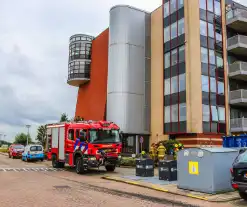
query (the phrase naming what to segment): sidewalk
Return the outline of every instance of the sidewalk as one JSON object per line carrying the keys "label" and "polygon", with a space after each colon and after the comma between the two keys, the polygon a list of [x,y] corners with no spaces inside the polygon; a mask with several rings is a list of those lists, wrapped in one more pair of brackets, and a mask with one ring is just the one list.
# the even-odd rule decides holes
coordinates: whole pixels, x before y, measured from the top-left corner
{"label": "sidewalk", "polygon": [[101,178],[104,179],[119,182],[146,188],[161,192],[167,193],[175,195],[183,196],[196,199],[202,200],[210,202],[227,202],[237,200],[241,199],[240,198],[237,192],[233,191],[233,192],[224,193],[215,195],[197,192],[187,190],[179,189],[177,187],[177,181],[171,182],[158,180],[160,179],[156,176],[152,177],[145,177],[131,176],[127,175],[129,176],[105,176]]}

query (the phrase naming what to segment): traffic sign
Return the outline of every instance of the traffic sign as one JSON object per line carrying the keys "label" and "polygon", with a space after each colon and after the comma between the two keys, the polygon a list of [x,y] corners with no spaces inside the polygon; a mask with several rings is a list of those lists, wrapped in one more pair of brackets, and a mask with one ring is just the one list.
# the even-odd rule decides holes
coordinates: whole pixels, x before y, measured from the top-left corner
{"label": "traffic sign", "polygon": [[143,137],[140,137],[140,143],[143,143],[144,140]]}

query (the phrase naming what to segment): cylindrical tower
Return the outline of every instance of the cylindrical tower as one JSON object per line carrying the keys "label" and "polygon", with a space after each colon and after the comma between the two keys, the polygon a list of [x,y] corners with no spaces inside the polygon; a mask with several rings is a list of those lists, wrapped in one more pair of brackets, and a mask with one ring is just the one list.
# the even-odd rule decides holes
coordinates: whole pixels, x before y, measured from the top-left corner
{"label": "cylindrical tower", "polygon": [[69,51],[68,72],[68,78],[67,82],[68,84],[73,86],[77,86],[77,87],[89,81],[90,79],[91,58],[92,42],[94,38],[94,37],[88,35],[82,34],[76,34],[70,37]]}

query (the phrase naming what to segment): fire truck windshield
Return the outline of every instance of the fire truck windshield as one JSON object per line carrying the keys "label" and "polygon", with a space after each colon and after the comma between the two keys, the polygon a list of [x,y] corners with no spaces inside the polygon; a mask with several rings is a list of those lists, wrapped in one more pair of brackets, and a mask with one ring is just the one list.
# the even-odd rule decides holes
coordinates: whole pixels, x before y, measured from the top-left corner
{"label": "fire truck windshield", "polygon": [[89,136],[90,134],[89,141],[91,143],[116,143],[120,142],[120,137],[119,132],[118,130],[114,130],[106,129],[108,130],[103,129],[105,130],[89,130]]}

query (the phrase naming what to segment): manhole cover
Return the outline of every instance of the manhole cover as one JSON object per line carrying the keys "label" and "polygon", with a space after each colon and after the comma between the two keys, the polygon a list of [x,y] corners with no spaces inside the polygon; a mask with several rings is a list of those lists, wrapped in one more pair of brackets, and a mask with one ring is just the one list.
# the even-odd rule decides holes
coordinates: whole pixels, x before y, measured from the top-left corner
{"label": "manhole cover", "polygon": [[54,188],[59,189],[70,189],[71,187],[66,185],[62,185],[60,186],[53,186]]}

